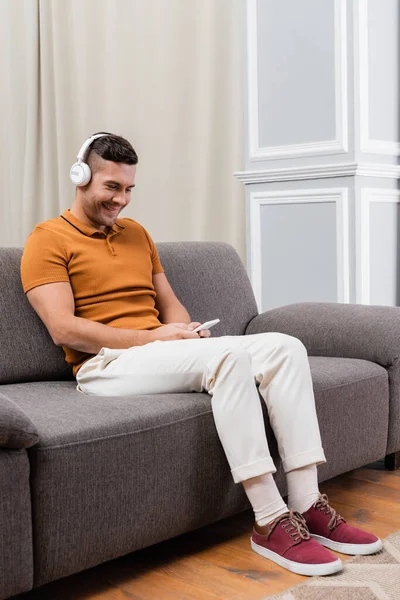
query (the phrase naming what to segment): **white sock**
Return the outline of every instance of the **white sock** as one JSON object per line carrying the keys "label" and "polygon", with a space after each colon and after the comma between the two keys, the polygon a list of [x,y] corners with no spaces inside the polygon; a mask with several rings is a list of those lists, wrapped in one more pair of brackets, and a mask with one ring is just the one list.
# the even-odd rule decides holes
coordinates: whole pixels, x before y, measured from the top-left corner
{"label": "white sock", "polygon": [[283,500],[278,490],[273,477],[271,473],[267,473],[259,476],[242,481],[243,486],[254,511],[256,521],[258,525],[263,526],[269,523],[281,515],[288,511],[287,506]]}
{"label": "white sock", "polygon": [[317,471],[317,467],[315,463],[286,473],[288,489],[288,506],[292,509],[300,513],[303,513],[309,509],[318,499],[320,494],[318,486]]}

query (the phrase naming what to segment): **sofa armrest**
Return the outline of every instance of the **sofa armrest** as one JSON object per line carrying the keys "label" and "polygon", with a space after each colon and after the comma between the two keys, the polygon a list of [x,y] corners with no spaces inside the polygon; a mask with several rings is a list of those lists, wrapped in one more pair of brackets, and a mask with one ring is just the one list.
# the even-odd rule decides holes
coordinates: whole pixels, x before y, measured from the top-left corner
{"label": "sofa armrest", "polygon": [[245,334],[253,334],[265,332],[280,332],[299,338],[305,346],[309,356],[319,356],[364,359],[378,364],[387,369],[389,384],[389,421],[387,455],[400,452],[400,307],[371,306],[354,304],[326,303],[309,302],[289,305],[269,310],[257,316],[250,321],[246,329]]}
{"label": "sofa armrest", "polygon": [[0,392],[0,447],[18,449],[27,448],[36,444],[39,439],[38,431],[28,416],[18,405]]}
{"label": "sofa armrest", "polygon": [[374,362],[386,368],[397,365],[400,357],[400,307],[372,306],[353,304],[327,303],[308,302],[293,304],[269,310],[257,316],[250,321],[244,333],[251,334],[266,332],[280,332],[299,338],[305,346],[310,356],[325,356],[362,359]]}

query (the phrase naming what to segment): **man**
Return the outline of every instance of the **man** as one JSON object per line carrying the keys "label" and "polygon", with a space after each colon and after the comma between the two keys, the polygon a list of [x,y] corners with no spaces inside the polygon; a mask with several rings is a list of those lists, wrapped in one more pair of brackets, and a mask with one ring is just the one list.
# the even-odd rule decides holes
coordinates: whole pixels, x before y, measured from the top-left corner
{"label": "man", "polygon": [[[330,507],[327,497],[318,492],[317,465],[325,461],[316,415],[312,383],[306,350],[298,339],[278,333],[210,338],[210,331],[193,332],[200,323],[194,322],[169,285],[151,237],[138,222],[117,216],[130,202],[138,159],[130,143],[120,136],[103,133],[91,137],[83,144],[70,176],[77,186],[74,204],[59,217],[39,224],[27,240],[21,267],[22,282],[30,302],[46,326],[55,343],[62,347],[76,377],[79,392],[98,395],[125,395],[207,391],[210,395],[215,424],[235,482],[241,482],[254,510],[256,519],[250,544],[255,551],[292,571],[306,575],[327,575],[342,569],[341,561],[325,547],[348,554],[369,554],[382,549],[382,542],[375,536],[350,526]],[[258,391],[266,404],[288,483],[288,505],[282,500],[273,478],[275,468],[268,449]]]}

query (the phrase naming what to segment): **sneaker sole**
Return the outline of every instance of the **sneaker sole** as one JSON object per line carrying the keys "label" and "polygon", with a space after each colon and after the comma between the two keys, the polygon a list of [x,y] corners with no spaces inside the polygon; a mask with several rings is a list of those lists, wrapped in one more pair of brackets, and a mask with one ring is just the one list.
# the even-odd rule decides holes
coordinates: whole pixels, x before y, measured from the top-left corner
{"label": "sneaker sole", "polygon": [[314,539],[322,545],[330,549],[344,554],[353,555],[368,555],[373,554],[382,550],[383,546],[382,542],[379,538],[376,542],[369,544],[353,544],[336,542],[322,536],[311,534]]}
{"label": "sneaker sole", "polygon": [[286,559],[278,554],[263,547],[255,543],[252,538],[250,538],[252,550],[262,556],[270,560],[294,573],[307,576],[321,576],[333,574],[342,570],[342,563],[340,559],[329,563],[313,564],[300,563]]}

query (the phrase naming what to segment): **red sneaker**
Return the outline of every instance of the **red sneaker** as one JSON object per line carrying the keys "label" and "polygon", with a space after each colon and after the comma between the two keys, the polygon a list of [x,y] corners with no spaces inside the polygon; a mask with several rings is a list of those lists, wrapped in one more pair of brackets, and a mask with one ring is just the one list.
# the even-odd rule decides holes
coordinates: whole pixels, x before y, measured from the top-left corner
{"label": "red sneaker", "polygon": [[342,570],[342,563],[339,559],[311,538],[304,519],[299,513],[291,510],[276,519],[268,525],[268,533],[262,536],[254,527],[251,539],[251,546],[254,551],[294,573],[309,576],[319,576],[331,574]]}
{"label": "red sneaker", "polygon": [[303,514],[312,537],[324,546],[341,553],[353,555],[367,555],[375,553],[381,550],[383,546],[381,540],[374,535],[355,527],[350,526],[346,522],[334,509],[330,507],[326,494],[321,494],[318,500]]}

